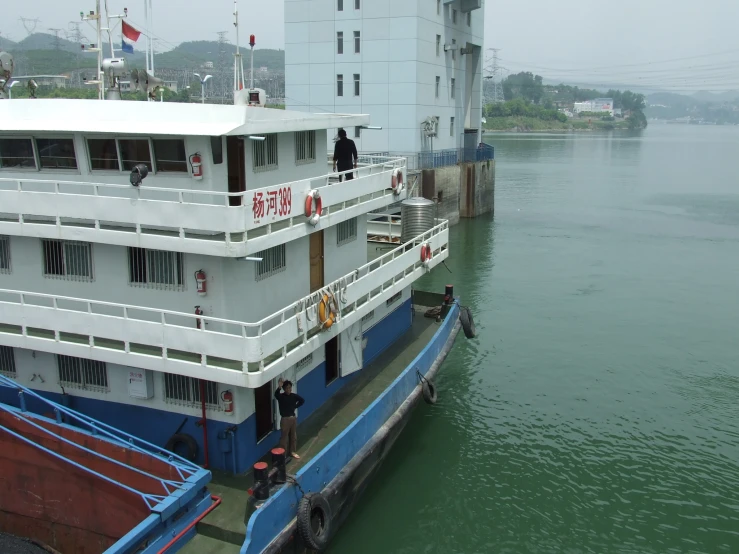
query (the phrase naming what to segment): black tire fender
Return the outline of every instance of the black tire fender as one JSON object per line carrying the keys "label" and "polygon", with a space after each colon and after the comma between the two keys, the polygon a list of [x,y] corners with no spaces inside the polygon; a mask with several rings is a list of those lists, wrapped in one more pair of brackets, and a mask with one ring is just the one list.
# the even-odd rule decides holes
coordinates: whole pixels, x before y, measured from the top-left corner
{"label": "black tire fender", "polygon": [[471,310],[467,307],[462,307],[460,311],[460,319],[461,323],[465,336],[469,339],[476,338],[476,330],[474,321]]}
{"label": "black tire fender", "polygon": [[176,448],[179,446],[185,446],[186,454],[182,457],[192,462],[196,460],[198,452],[198,445],[196,440],[191,435],[183,433],[178,433],[170,437],[164,448],[169,451],[177,454]]}
{"label": "black tire fender", "polygon": [[437,393],[437,389],[433,381],[424,378],[422,385],[422,390],[424,401],[428,404],[436,404],[438,396]]}
{"label": "black tire fender", "polygon": [[297,516],[297,526],[299,534],[305,545],[310,549],[315,550],[320,552],[326,549],[332,532],[332,519],[330,505],[324,496],[320,493],[307,493],[301,499],[298,505]]}

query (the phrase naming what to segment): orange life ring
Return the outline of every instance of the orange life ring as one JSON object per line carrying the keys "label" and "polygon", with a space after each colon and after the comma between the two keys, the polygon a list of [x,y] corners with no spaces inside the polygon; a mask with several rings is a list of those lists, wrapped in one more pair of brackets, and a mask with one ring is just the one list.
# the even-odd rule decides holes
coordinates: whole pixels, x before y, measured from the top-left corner
{"label": "orange life ring", "polygon": [[328,330],[336,321],[336,306],[334,297],[330,294],[324,294],[321,299],[318,305],[318,314],[321,327]]}
{"label": "orange life ring", "polygon": [[315,226],[318,222],[322,213],[322,200],[318,190],[313,189],[309,193],[305,201],[305,206],[304,215],[308,218],[310,223]]}
{"label": "orange life ring", "polygon": [[425,264],[426,263],[431,260],[432,256],[432,251],[431,246],[427,243],[421,246],[421,262]]}
{"label": "orange life ring", "polygon": [[398,168],[393,171],[391,182],[391,186],[394,192],[397,194],[402,190],[403,186],[403,174],[402,169]]}

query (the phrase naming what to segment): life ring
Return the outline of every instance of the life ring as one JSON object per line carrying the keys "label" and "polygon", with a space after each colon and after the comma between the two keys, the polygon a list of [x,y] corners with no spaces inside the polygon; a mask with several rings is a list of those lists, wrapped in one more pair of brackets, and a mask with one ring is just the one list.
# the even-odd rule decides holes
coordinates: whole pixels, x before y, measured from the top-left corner
{"label": "life ring", "polygon": [[469,339],[476,338],[476,330],[473,318],[471,311],[468,307],[462,307],[460,311],[460,320],[465,336]]}
{"label": "life ring", "polygon": [[403,189],[403,182],[404,184],[403,176],[403,172],[401,168],[396,168],[393,172],[392,176],[391,185],[393,190],[395,194],[399,194]]}
{"label": "life ring", "polygon": [[431,247],[428,243],[424,243],[421,248],[421,263],[428,264],[432,257],[432,251]]}
{"label": "life ring", "polygon": [[180,456],[192,462],[196,460],[198,449],[198,445],[195,439],[190,434],[178,433],[170,437],[165,445],[164,449],[178,455],[180,455],[177,451],[177,447],[184,447],[186,451],[186,454]]}
{"label": "life ring", "polygon": [[313,189],[308,194],[305,201],[305,207],[304,214],[309,219],[309,223],[314,226],[317,225],[322,213],[322,200],[318,190]]}
{"label": "life ring", "polygon": [[332,521],[330,505],[324,496],[320,493],[307,493],[299,501],[297,513],[297,528],[300,536],[305,545],[311,550],[322,552],[327,547],[332,529]]}
{"label": "life ring", "polygon": [[319,302],[318,307],[318,317],[322,328],[329,329],[336,321],[336,304],[333,294],[325,293]]}
{"label": "life ring", "polygon": [[433,381],[428,379],[424,379],[422,386],[422,392],[424,400],[427,404],[436,404],[438,396],[437,395],[437,390]]}

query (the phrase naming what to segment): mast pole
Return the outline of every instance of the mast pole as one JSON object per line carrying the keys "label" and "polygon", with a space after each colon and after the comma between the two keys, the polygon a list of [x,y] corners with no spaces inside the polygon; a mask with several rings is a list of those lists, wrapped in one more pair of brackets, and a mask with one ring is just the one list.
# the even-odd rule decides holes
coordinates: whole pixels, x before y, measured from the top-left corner
{"label": "mast pole", "polygon": [[98,86],[99,90],[99,99],[103,100],[105,97],[105,87],[104,78],[102,70],[103,57],[102,34],[101,0],[96,0],[96,27],[98,55],[97,70],[97,79],[99,82]]}
{"label": "mast pole", "polygon": [[152,31],[153,27],[153,1],[149,0],[149,29],[148,29],[150,37],[151,45],[150,52],[151,60],[150,67],[151,71],[151,75],[154,76],[154,40]]}

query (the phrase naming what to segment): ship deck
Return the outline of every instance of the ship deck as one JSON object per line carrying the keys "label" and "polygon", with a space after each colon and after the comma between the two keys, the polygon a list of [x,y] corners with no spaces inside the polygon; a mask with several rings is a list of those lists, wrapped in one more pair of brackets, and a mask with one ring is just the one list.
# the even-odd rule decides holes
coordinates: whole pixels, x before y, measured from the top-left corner
{"label": "ship deck", "polygon": [[[333,440],[375,400],[379,397],[416,357],[430,341],[440,324],[423,314],[430,308],[420,305],[414,305],[414,318],[410,329],[313,414],[298,426],[298,439],[300,460],[289,460],[287,468],[289,474],[294,474]],[[180,550],[184,554],[237,554],[246,539],[248,489],[253,485],[252,473],[236,476],[215,471],[209,489],[211,493],[224,499],[221,505],[197,525],[198,534]],[[415,291],[417,298],[413,301],[425,304],[433,304],[432,299],[441,302],[442,296]]]}

